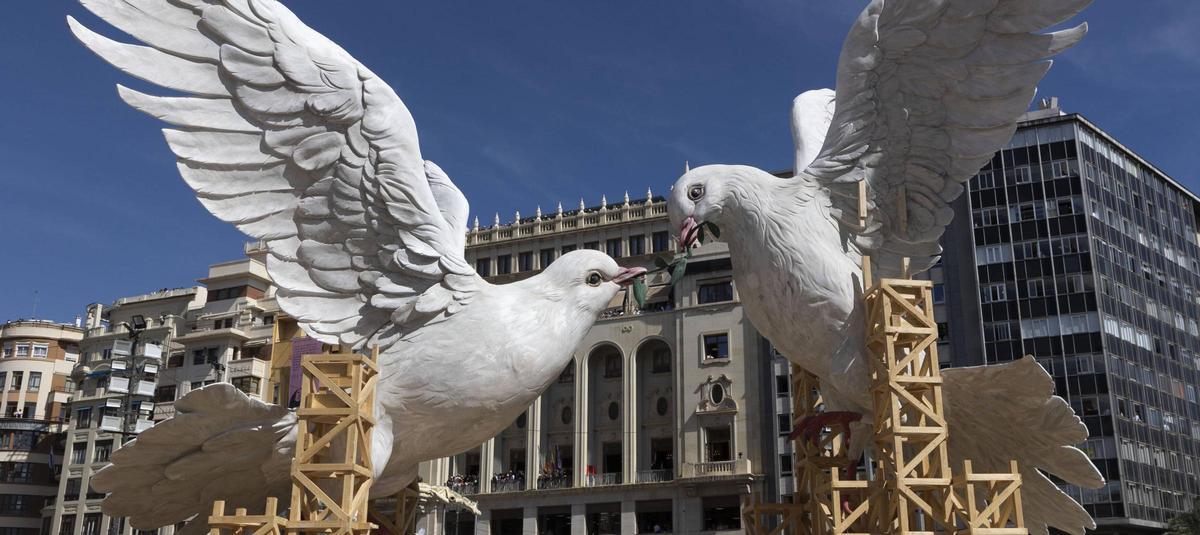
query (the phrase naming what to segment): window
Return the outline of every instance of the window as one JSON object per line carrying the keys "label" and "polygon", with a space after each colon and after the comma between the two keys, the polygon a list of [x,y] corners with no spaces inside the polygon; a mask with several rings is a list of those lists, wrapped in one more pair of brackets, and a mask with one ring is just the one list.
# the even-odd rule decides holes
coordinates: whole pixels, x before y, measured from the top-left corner
{"label": "window", "polygon": [[977,180],[979,188],[984,189],[989,188],[993,188],[996,186],[995,179],[995,173],[991,169],[986,171],[981,171],[977,176]]}
{"label": "window", "polygon": [[241,391],[249,395],[259,395],[260,391],[260,378],[256,377],[239,377],[232,379],[231,383]]}
{"label": "window", "polygon": [[34,402],[25,402],[23,412],[22,410],[21,416],[25,418],[32,419],[36,418],[36,410],[37,404]]}
{"label": "window", "polygon": [[1027,291],[1026,297],[1033,298],[1038,297],[1042,297],[1046,295],[1044,281],[1041,279],[1030,279],[1026,281]]}
{"label": "window", "polygon": [[507,254],[505,255],[501,255],[497,257],[497,274],[500,275],[510,274],[512,271],[512,256]]}
{"label": "window", "polygon": [[564,255],[577,249],[576,245],[563,245],[560,250],[562,255]]}
{"label": "window", "polygon": [[728,346],[728,333],[721,333],[719,334],[709,334],[703,336],[704,360],[720,359],[729,359]]}
{"label": "window", "polygon": [[[82,535],[100,535],[102,516],[100,513],[89,513],[84,515],[84,520],[82,528]],[[92,494],[89,488],[89,495]]]}
{"label": "window", "polygon": [[776,383],[777,397],[788,397],[790,392],[790,376],[786,375],[776,375]]}
{"label": "window", "polygon": [[0,481],[11,483],[30,483],[33,481],[32,472],[32,464],[24,462],[5,462],[0,464]]}
{"label": "window", "polygon": [[13,346],[11,343],[3,345],[2,354],[2,358],[11,358],[13,355]]}
{"label": "window", "polygon": [[176,385],[169,385],[167,386],[156,387],[154,401],[157,402],[173,402],[176,398]]}
{"label": "window", "polygon": [[8,372],[0,372],[0,390],[4,390],[6,381],[7,373]]}
{"label": "window", "polygon": [[980,290],[982,303],[989,303],[1007,301],[1007,286],[1003,283],[995,283],[982,286]]}
{"label": "window", "polygon": [[793,462],[791,454],[780,454],[780,467],[781,475],[791,475],[793,471]]}
{"label": "window", "polygon": [[720,427],[705,427],[705,462],[719,462],[732,460],[731,451],[731,435],[729,426],[724,426]]}
{"label": "window", "polygon": [[193,355],[192,364],[195,365],[211,364],[219,362],[220,348],[218,347],[208,347],[210,348],[197,349],[193,351]]}
{"label": "window", "polygon": [[30,345],[26,343],[27,344],[18,344],[15,346],[16,350],[15,356],[19,358],[24,357],[28,357],[30,353]]}
{"label": "window", "polygon": [[669,251],[670,247],[670,243],[669,232],[665,231],[661,231],[659,232],[654,232],[651,236],[651,242],[652,252],[656,253]]}
{"label": "window", "polygon": [[938,336],[938,341],[947,341],[950,334],[948,324],[947,322],[937,322],[936,324]]}
{"label": "window", "polygon": [[1018,184],[1030,183],[1032,180],[1032,175],[1030,167],[1026,166],[1018,166],[1012,169],[1015,181]]}
{"label": "window", "polygon": [[518,271],[523,272],[534,271],[533,260],[533,252],[521,252],[518,256]]}
{"label": "window", "polygon": [[946,289],[943,284],[935,284],[932,288],[932,296],[934,304],[940,304],[945,302]]}
{"label": "window", "polygon": [[71,464],[84,464],[86,457],[86,442],[77,442],[72,445],[71,460],[70,459]]}
{"label": "window", "polygon": [[703,518],[703,530],[708,531],[741,531],[740,514],[740,496],[719,496],[702,498]]}
{"label": "window", "polygon": [[599,250],[599,241],[591,241],[589,242],[585,242],[583,246],[584,249]]}
{"label": "window", "polygon": [[660,416],[665,416],[669,409],[669,404],[668,400],[664,397],[659,397],[656,402],[656,413]]}
{"label": "window", "polygon": [[12,381],[10,386],[10,390],[20,390],[22,386],[23,380],[23,372],[15,371],[12,376]]}
{"label": "window", "polygon": [[790,414],[778,414],[777,419],[780,435],[790,435],[792,428],[792,419]]}
{"label": "window", "polygon": [[90,427],[92,410],[89,406],[85,408],[81,408],[76,411],[76,429],[81,429]]}
{"label": "window", "polygon": [[492,275],[491,270],[491,258],[480,258],[476,260],[476,265],[475,267],[478,274],[483,277],[487,277]]}
{"label": "window", "polygon": [[1070,176],[1070,167],[1067,161],[1056,161],[1051,163],[1052,175],[1055,178],[1060,178]]}
{"label": "window", "polygon": [[550,265],[555,259],[555,249],[551,248],[542,249],[539,256],[540,268],[544,269]]}
{"label": "window", "polygon": [[42,376],[41,372],[29,372],[29,379],[27,387],[27,391],[32,392],[36,392],[40,390],[40,385]]}
{"label": "window", "polygon": [[628,252],[630,256],[637,256],[646,254],[645,245],[645,235],[636,235],[629,238]]}
{"label": "window", "polygon": [[46,344],[39,344],[35,343],[32,347],[33,355],[34,358],[47,358],[49,346]]}
{"label": "window", "polygon": [[104,441],[97,441],[94,447],[93,462],[108,462],[112,451],[113,441],[109,440]]}
{"label": "window", "polygon": [[[61,518],[59,533],[63,535],[70,535],[74,533],[75,520],[76,516],[73,514],[64,514]],[[78,491],[76,489],[76,499],[78,495]]]}
{"label": "window", "polygon": [[569,363],[563,370],[560,374],[558,378],[558,383],[573,383],[575,376],[575,367],[573,363]]}
{"label": "window", "polygon": [[733,301],[733,295],[732,282],[728,280],[722,281],[701,283],[698,288],[697,295],[699,305],[700,304]]}
{"label": "window", "polygon": [[605,250],[608,255],[614,258],[618,258],[622,257],[622,240],[619,238],[615,238],[607,240]]}
{"label": "window", "polygon": [[612,378],[621,377],[622,373],[621,355],[613,353],[605,356],[604,367],[604,378]]}
{"label": "window", "polygon": [[81,478],[69,478],[65,486],[64,499],[67,500],[76,500],[79,498],[81,487]]}
{"label": "window", "polygon": [[657,374],[664,373],[669,373],[671,370],[671,352],[669,348],[664,347],[660,347],[653,350],[652,359],[651,373]]}

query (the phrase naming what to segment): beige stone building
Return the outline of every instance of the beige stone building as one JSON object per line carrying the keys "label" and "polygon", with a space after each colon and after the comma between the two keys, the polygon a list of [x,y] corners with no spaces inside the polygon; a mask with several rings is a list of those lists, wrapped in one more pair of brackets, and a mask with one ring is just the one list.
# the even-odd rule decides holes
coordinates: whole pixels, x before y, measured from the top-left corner
{"label": "beige stone building", "polygon": [[[651,277],[644,309],[622,291],[590,332],[556,383],[504,432],[469,452],[423,464],[421,474],[426,481],[448,484],[478,501],[483,514],[476,519],[464,511],[440,510],[422,520],[427,533],[529,533],[552,534],[618,533],[740,533],[738,514],[741,497],[776,473],[773,368],[769,347],[744,316],[731,275],[731,267],[724,244],[711,244],[696,250],[680,283],[671,289],[664,273]],[[529,277],[569,250],[591,248],[606,252],[623,264],[653,267],[653,258],[675,253],[663,199],[625,201],[617,204],[518,219],[512,224],[470,230],[467,256],[481,274],[498,283]]]}
{"label": "beige stone building", "polygon": [[76,325],[40,320],[18,320],[0,324],[0,407],[5,408],[0,423],[0,533],[16,535],[37,534],[43,527],[42,512],[45,505],[52,502],[57,489],[59,434],[63,427],[63,409],[70,396],[70,372],[79,355],[79,345],[84,330]]}
{"label": "beige stone building", "polygon": [[109,454],[153,424],[155,385],[164,365],[163,359],[178,346],[177,338],[188,330],[186,317],[204,303],[206,292],[202,286],[163,290],[116,300],[110,308],[96,303],[88,307],[84,336],[80,342],[79,357],[72,370],[74,393],[69,407],[70,421],[66,431],[61,475],[54,506],[45,510],[47,533],[67,535],[127,534],[132,532],[123,519],[104,516],[99,509],[103,496],[90,488],[90,476],[108,463]]}

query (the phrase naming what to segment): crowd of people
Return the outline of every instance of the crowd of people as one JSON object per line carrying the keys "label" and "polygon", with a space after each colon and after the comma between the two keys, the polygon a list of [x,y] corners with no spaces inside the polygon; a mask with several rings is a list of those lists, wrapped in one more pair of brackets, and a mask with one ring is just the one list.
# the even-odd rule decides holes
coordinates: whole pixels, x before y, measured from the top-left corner
{"label": "crowd of people", "polygon": [[445,485],[456,492],[464,493],[462,492],[470,493],[477,492],[479,480],[477,475],[469,474],[467,475],[453,475],[446,481]]}
{"label": "crowd of people", "polygon": [[513,469],[502,473],[497,474],[492,477],[492,487],[493,491],[500,490],[518,490],[523,489],[525,480],[525,474],[523,470]]}
{"label": "crowd of people", "polygon": [[559,467],[556,467],[542,470],[538,477],[538,488],[549,488],[566,483],[570,483],[571,478],[571,474],[569,470]]}

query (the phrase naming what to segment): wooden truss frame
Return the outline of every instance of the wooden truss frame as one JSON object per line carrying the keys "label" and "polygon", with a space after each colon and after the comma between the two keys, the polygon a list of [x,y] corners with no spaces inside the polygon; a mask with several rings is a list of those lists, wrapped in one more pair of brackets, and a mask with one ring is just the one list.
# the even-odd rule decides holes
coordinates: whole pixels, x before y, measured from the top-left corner
{"label": "wooden truss frame", "polygon": [[[843,480],[838,471],[851,462],[844,450],[846,429],[837,424],[825,430],[816,445],[799,437],[794,441],[796,490],[793,503],[764,503],[754,494],[743,504],[742,517],[746,533],[754,535],[799,535],[920,534],[1027,535],[1020,493],[1021,478],[1016,461],[1011,462],[1007,473],[975,473],[968,459],[957,476],[952,470],[947,450],[949,431],[945,420],[937,351],[938,334],[932,306],[932,282],[906,279],[882,279],[864,294],[868,325],[867,354],[871,362],[875,457],[871,481]],[[801,368],[792,365],[793,414],[796,421],[822,411],[817,378]],[[864,261],[864,279],[870,280],[869,261]]]}
{"label": "wooden truss frame", "polygon": [[337,535],[367,534],[377,526],[368,521],[368,502],[373,475],[370,434],[375,422],[373,414],[378,373],[378,348],[374,348],[369,356],[352,353],[335,353],[304,356],[301,361],[302,372],[296,450],[291,469],[292,493],[286,519],[278,515],[278,501],[268,497],[263,515],[248,515],[246,509],[238,508],[232,516],[225,516],[225,502],[217,501],[209,518],[210,535],[295,535],[305,533],[327,533]]}

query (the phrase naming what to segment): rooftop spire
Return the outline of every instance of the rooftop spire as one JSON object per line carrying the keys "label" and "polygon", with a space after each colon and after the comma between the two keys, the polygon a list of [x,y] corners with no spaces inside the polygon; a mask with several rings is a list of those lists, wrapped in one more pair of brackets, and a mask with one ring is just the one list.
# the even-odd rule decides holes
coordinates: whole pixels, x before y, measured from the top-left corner
{"label": "rooftop spire", "polygon": [[498,212],[496,212],[494,216],[494,221],[493,226],[498,227],[500,224],[500,218]]}
{"label": "rooftop spire", "polygon": [[581,212],[585,211],[586,207],[585,203],[583,198],[581,196],[579,204],[579,208],[580,212]]}
{"label": "rooftop spire", "polygon": [[606,195],[602,194],[601,203],[601,208],[602,210],[607,209],[607,202]]}
{"label": "rooftop spire", "polygon": [[558,200],[557,207],[557,216],[560,217],[563,215],[563,209],[562,202]]}
{"label": "rooftop spire", "polygon": [[535,217],[540,220],[542,217],[542,209],[540,208],[540,204],[536,207]]}
{"label": "rooftop spire", "polygon": [[518,223],[522,220],[521,215],[519,209],[515,211],[514,219],[514,223]]}
{"label": "rooftop spire", "polygon": [[476,217],[475,215],[473,225],[473,230],[478,231],[480,227],[479,219],[477,215]]}
{"label": "rooftop spire", "polygon": [[629,206],[630,202],[630,198],[627,189],[624,193],[623,205],[625,206]]}
{"label": "rooftop spire", "polygon": [[646,202],[647,204],[651,204],[653,199],[653,195],[650,187],[648,185],[646,192]]}

